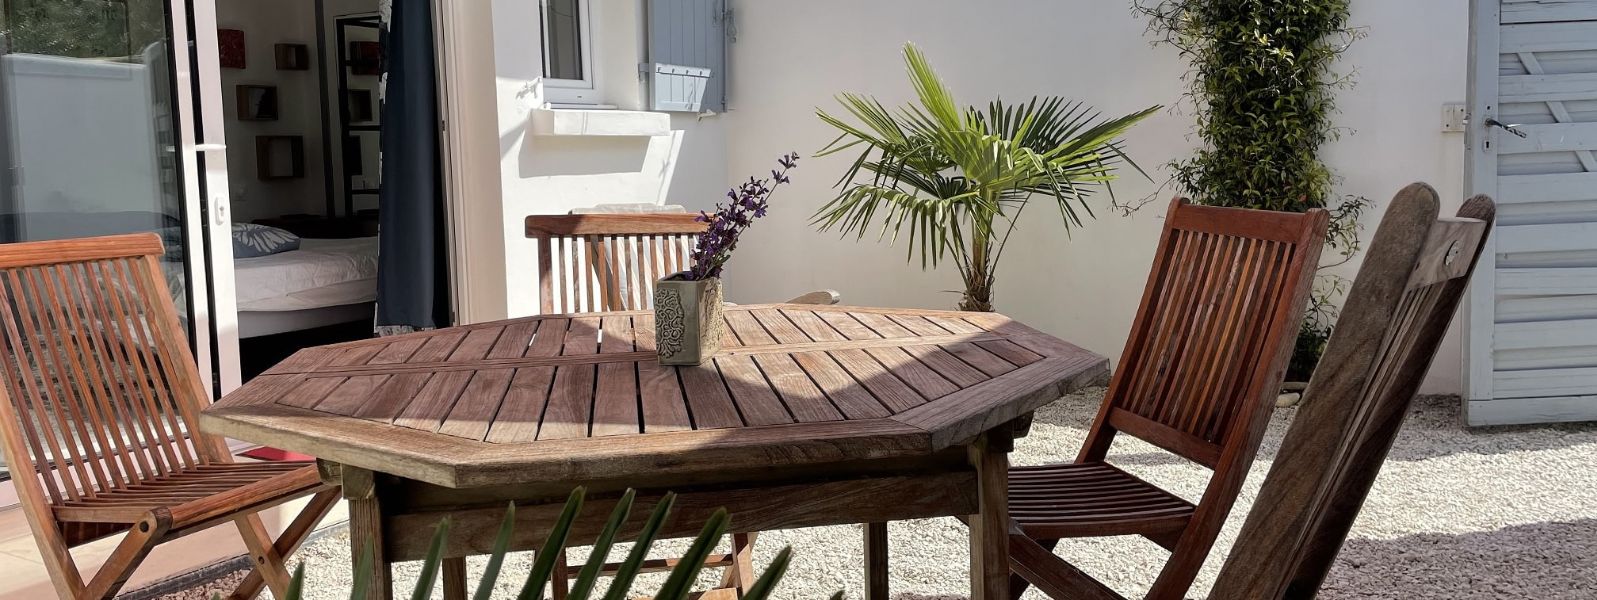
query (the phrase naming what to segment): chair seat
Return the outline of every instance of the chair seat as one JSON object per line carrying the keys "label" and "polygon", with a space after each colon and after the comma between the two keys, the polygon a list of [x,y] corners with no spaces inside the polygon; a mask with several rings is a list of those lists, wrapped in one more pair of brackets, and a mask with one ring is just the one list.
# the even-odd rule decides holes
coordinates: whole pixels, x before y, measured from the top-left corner
{"label": "chair seat", "polygon": [[165,508],[171,514],[173,530],[178,530],[207,523],[217,518],[241,512],[240,507],[264,508],[286,501],[323,486],[314,464],[299,462],[259,462],[203,465],[164,475],[151,477],[130,486],[97,492],[93,496],[63,502],[52,507],[57,519],[64,522],[103,523],[135,523],[152,510]]}
{"label": "chair seat", "polygon": [[1009,514],[1031,538],[1044,539],[1141,534],[1149,535],[1179,531],[1186,526],[1194,511],[1192,504],[1107,463],[1080,463],[1011,468],[1009,472]]}

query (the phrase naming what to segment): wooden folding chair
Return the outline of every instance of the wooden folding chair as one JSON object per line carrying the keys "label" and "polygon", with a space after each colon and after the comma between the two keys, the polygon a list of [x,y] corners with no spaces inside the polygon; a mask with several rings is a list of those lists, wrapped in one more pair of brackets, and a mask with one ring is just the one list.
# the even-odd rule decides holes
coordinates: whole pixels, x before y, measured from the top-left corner
{"label": "wooden folding chair", "polygon": [[[691,268],[691,256],[697,236],[709,226],[697,220],[698,215],[691,213],[619,213],[615,214],[540,215],[526,218],[526,235],[537,241],[541,313],[546,314],[651,309],[656,280]],[[836,292],[821,289],[787,301],[798,304],[836,304],[840,299]]]}
{"label": "wooden folding chair", "polygon": [[1313,599],[1333,563],[1377,475],[1461,299],[1495,217],[1494,203],[1482,195],[1466,201],[1456,218],[1437,218],[1440,203],[1433,188],[1418,182],[1397,193],[1373,239],[1326,350],[1255,503],[1210,595],[1217,599]]}
{"label": "wooden folding chair", "polygon": [[[58,241],[0,245],[0,340],[0,433],[24,512],[60,598],[112,598],[154,546],[231,520],[249,549],[254,570],[234,592],[236,598],[254,597],[264,584],[282,598],[290,578],[283,562],[337,500],[337,491],[321,484],[314,466],[303,463],[234,463],[222,439],[199,433],[196,417],[208,400],[161,269],[162,244],[155,234],[140,234]],[[120,532],[122,540],[96,574],[85,583],[69,549]],[[271,540],[256,512],[314,492],[314,498],[276,541]]]}
{"label": "wooden folding chair", "polygon": [[[1075,463],[1011,468],[1009,476],[1009,509],[1013,524],[1011,535],[1012,592],[1017,599],[1029,581],[1054,598],[1120,599],[1120,595],[1051,553],[1061,538],[1142,535],[1172,552],[1146,598],[1165,600],[1181,599],[1195,578],[1240,489],[1268,421],[1302,317],[1327,226],[1325,211],[1296,214],[1194,206],[1179,198],[1171,204],[1153,268],[1129,338],[1098,415]],[[1210,482],[1196,505],[1120,469],[1104,460],[1118,433],[1130,435],[1214,470]]]}
{"label": "wooden folding chair", "polygon": [[[671,212],[628,212],[616,213],[530,216],[526,220],[527,237],[537,240],[542,314],[606,311],[643,310],[651,308],[656,280],[691,267],[691,256],[697,237],[709,227],[693,213]],[[734,533],[732,553],[710,556],[705,566],[726,568],[720,590],[741,595],[753,581],[752,554],[756,533]],[[554,592],[555,600],[565,598],[567,578],[572,575],[563,554],[557,561]],[[838,293],[823,289],[788,301],[799,304],[837,304]],[[646,562],[644,572],[670,571],[677,560],[658,560]],[[446,581],[446,590],[464,586]],[[605,572],[612,572],[617,565],[608,565]]]}

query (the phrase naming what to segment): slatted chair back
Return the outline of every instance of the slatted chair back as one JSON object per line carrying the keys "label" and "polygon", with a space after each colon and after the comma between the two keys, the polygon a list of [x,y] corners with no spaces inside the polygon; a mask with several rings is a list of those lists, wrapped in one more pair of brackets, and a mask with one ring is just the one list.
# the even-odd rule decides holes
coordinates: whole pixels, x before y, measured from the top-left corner
{"label": "slatted chair back", "polygon": [[1437,192],[1421,182],[1402,189],[1389,207],[1367,253],[1324,354],[1257,499],[1216,582],[1211,598],[1240,599],[1313,598],[1326,576],[1386,456],[1465,291],[1495,217],[1492,199],[1480,195],[1466,202],[1455,218],[1440,218]]}
{"label": "slatted chair back", "polygon": [[1171,205],[1147,286],[1122,357],[1079,462],[1102,462],[1117,431],[1126,433],[1213,469],[1232,456],[1251,455],[1269,412],[1266,408],[1277,394],[1307,300],[1307,294],[1323,240],[1328,215],[1322,209],[1299,214],[1197,206],[1178,198]]}
{"label": "slatted chair back", "polygon": [[696,239],[708,226],[691,213],[640,213],[628,214],[537,215],[526,218],[526,235],[537,242],[541,313],[547,314],[647,309],[652,307],[655,281],[671,274],[688,269]]}
{"label": "slatted chair back", "polygon": [[53,504],[78,503],[158,477],[210,463],[221,449],[217,439],[199,436],[196,417],[206,398],[159,263],[163,245],[153,233],[74,240],[7,244],[0,252],[0,376],[3,380],[0,425],[14,474],[31,470],[39,477],[17,477],[24,487],[34,487]]}

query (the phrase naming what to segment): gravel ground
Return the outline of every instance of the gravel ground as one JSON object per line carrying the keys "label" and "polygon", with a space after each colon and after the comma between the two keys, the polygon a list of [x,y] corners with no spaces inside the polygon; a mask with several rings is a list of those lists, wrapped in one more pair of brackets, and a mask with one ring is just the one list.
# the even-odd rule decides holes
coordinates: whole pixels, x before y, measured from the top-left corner
{"label": "gravel ground", "polygon": [[[1421,398],[1408,420],[1323,592],[1321,598],[1459,599],[1534,598],[1540,600],[1597,598],[1597,424],[1464,430],[1459,424],[1457,398]],[[966,528],[951,518],[893,523],[890,529],[892,593],[899,600],[963,599],[968,591]],[[841,589],[851,598],[860,598],[862,537],[858,526],[763,533],[757,548],[757,569],[786,544],[795,548],[795,561],[776,595],[780,598],[824,598]],[[1067,541],[1060,554],[1129,597],[1143,594],[1168,554],[1140,537]],[[1066,398],[1040,411],[1030,437],[1020,441],[1012,460],[1018,465],[1071,460],[1081,444],[1103,390],[1090,390]],[[1191,500],[1200,494],[1209,471],[1123,436],[1110,460]],[[297,555],[307,563],[307,599],[345,599],[349,585],[348,538],[346,529],[323,537]],[[1190,597],[1203,597],[1253,498],[1295,410],[1277,410],[1241,499]],[[398,590],[410,590],[419,565],[397,566]],[[209,589],[231,589],[227,578],[216,585],[166,597],[172,599],[209,598]],[[524,574],[531,563],[529,554],[516,554],[507,563],[507,573]],[[656,588],[663,575],[640,583],[642,592]],[[494,597],[514,597],[508,583]],[[468,563],[475,574],[483,563],[477,558]],[[661,553],[682,545],[661,543]],[[1026,598],[1043,598],[1033,589]]]}

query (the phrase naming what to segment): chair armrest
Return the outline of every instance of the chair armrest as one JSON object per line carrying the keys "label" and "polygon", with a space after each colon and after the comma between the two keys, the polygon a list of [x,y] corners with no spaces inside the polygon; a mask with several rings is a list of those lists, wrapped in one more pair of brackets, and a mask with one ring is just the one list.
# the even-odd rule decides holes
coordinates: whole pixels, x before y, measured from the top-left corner
{"label": "chair armrest", "polygon": [[841,300],[840,292],[829,290],[820,290],[807,293],[787,301],[788,304],[827,305],[837,305]]}

